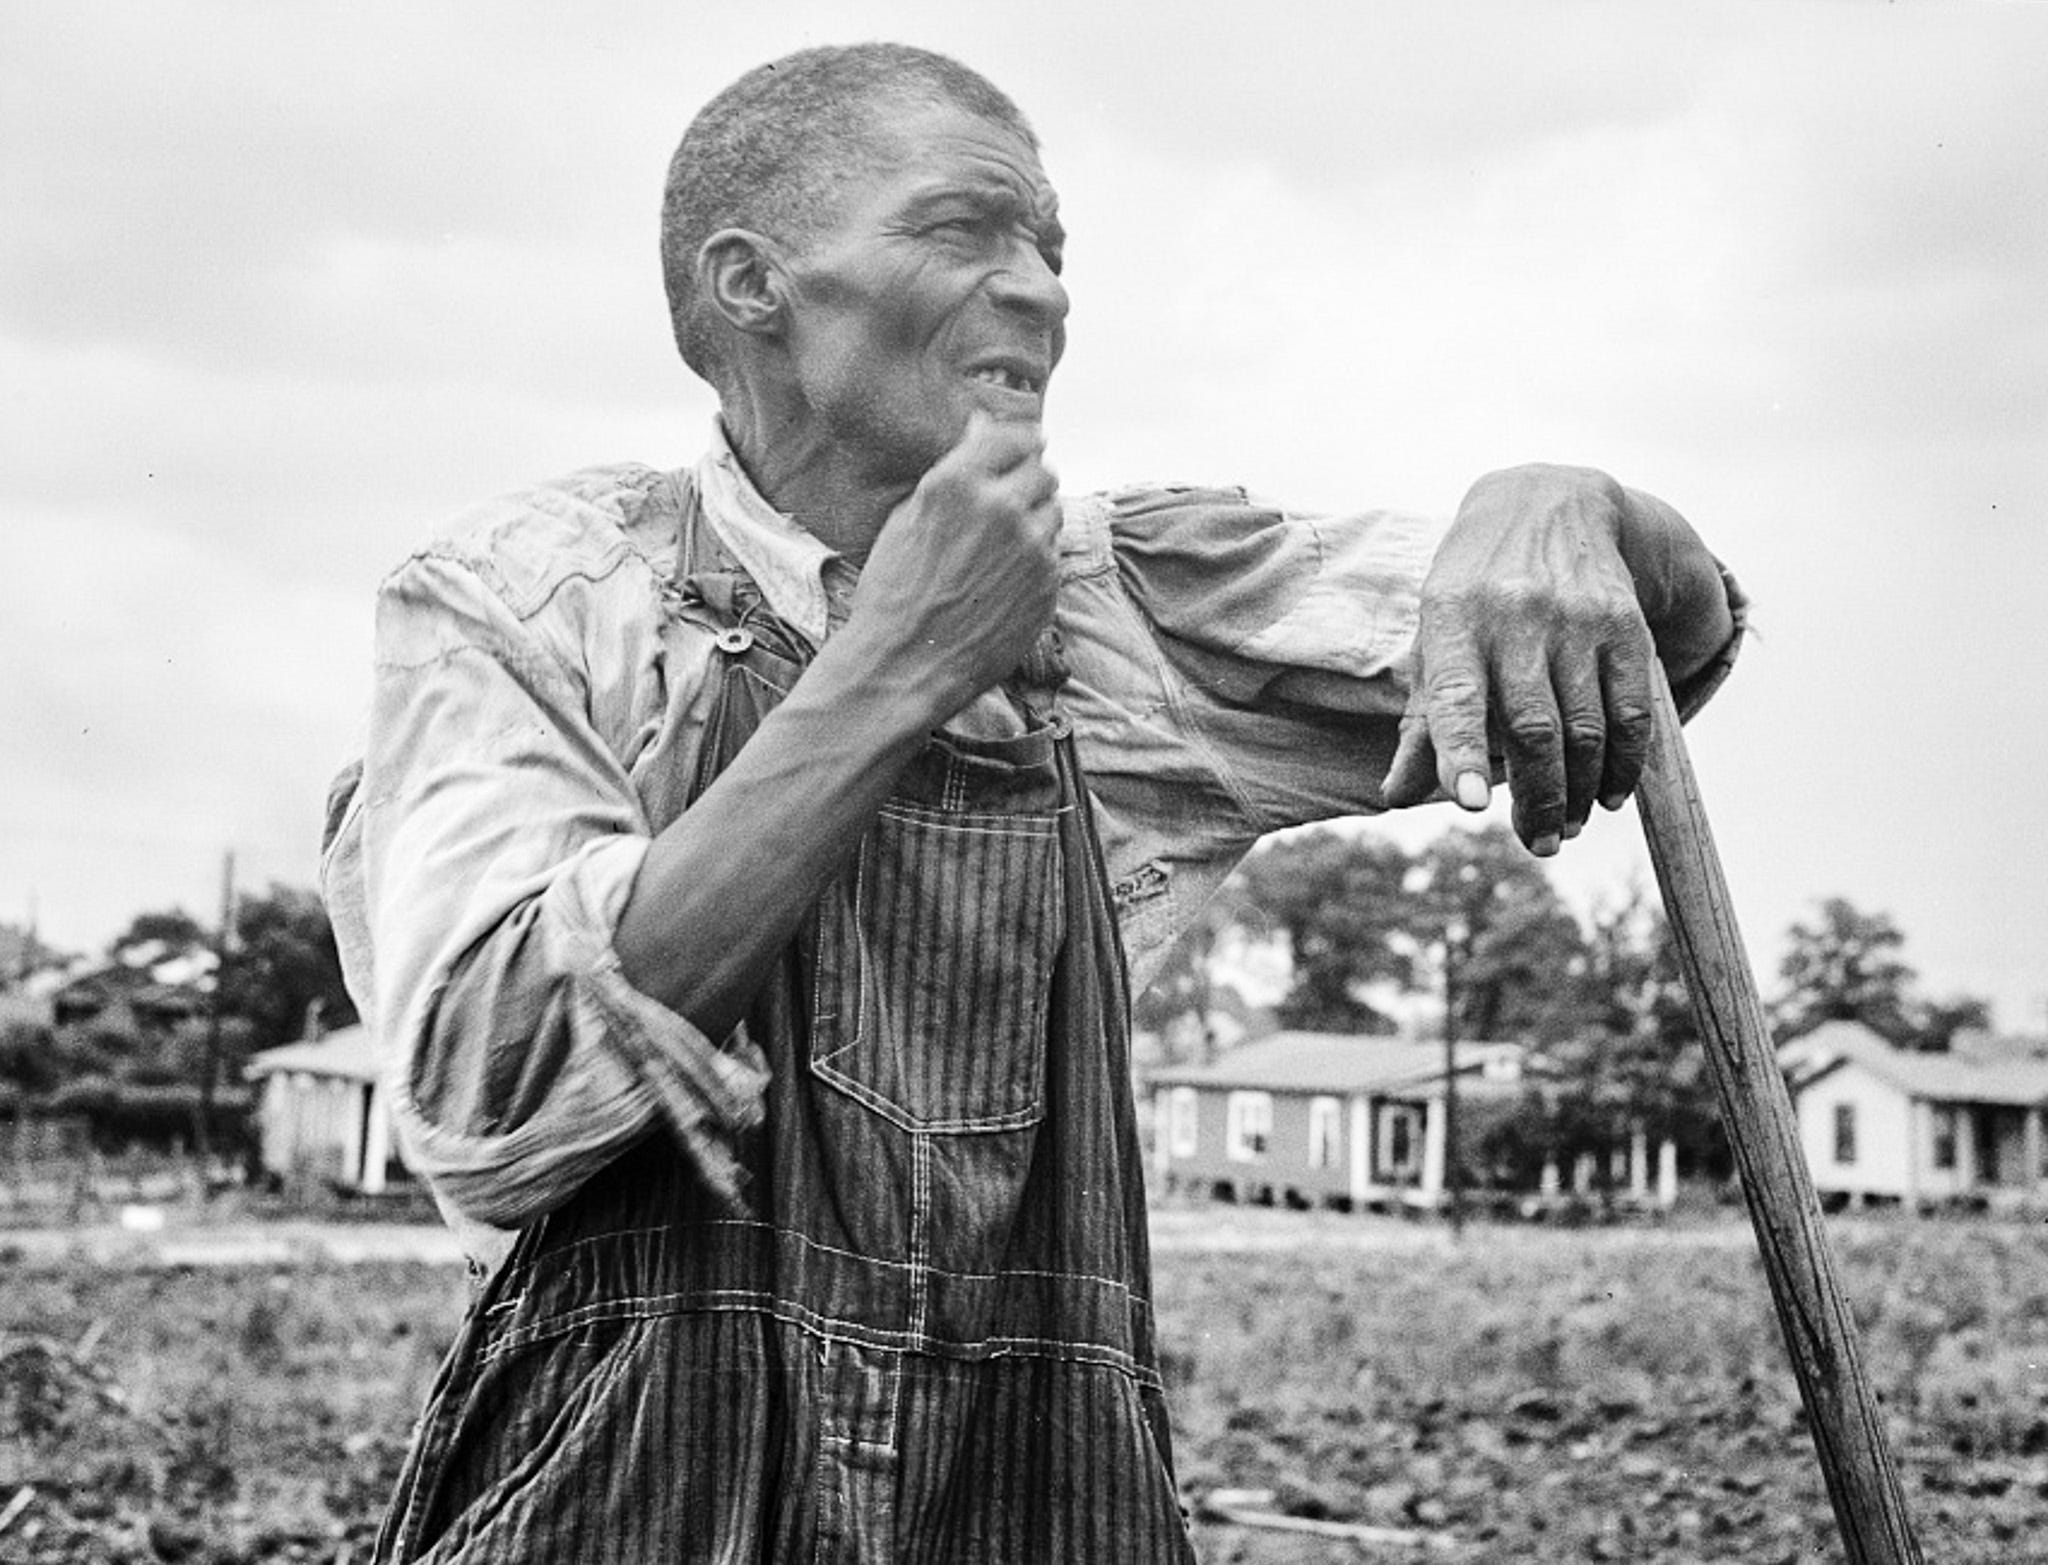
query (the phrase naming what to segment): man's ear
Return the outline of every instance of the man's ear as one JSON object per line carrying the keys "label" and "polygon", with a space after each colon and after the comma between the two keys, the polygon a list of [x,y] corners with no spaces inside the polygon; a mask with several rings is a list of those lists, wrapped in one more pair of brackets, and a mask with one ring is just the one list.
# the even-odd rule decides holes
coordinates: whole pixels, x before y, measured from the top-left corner
{"label": "man's ear", "polygon": [[771,240],[750,231],[735,228],[716,231],[700,247],[697,261],[700,292],[714,310],[736,330],[752,335],[780,335],[784,327],[788,283],[781,268],[779,253]]}

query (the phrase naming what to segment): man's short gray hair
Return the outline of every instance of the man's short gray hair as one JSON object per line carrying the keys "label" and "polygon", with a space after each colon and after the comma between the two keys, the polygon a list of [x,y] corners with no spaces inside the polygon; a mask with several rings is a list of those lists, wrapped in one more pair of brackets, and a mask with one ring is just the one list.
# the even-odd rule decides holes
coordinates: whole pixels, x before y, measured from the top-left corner
{"label": "man's short gray hair", "polygon": [[698,252],[709,236],[728,227],[744,228],[799,247],[815,235],[830,197],[872,164],[877,110],[895,106],[949,104],[1014,130],[1036,151],[1037,139],[1014,102],[978,73],[946,56],[902,44],[873,43],[806,49],[756,68],[719,93],[691,122],[671,162],[664,194],[661,231],[662,264],[676,342],[688,367],[723,391],[726,368],[714,316],[695,277]]}

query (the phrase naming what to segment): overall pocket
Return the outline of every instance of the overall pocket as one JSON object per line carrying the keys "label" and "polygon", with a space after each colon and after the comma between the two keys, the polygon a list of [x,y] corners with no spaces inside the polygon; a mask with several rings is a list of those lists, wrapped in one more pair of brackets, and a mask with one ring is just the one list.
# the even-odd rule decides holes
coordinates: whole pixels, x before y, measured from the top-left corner
{"label": "overall pocket", "polygon": [[811,1061],[814,1075],[901,1127],[921,1131],[964,1132],[1012,1129],[1034,1124],[1043,1116],[1047,1009],[1055,965],[1065,936],[1057,812],[982,814],[944,810],[898,799],[883,807],[849,871],[830,891],[819,908]]}

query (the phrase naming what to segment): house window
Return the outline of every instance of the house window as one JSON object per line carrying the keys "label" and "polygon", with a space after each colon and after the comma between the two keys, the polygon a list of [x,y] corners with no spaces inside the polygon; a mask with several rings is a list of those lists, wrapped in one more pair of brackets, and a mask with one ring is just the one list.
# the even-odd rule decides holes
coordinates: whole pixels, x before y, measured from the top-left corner
{"label": "house window", "polygon": [[1227,1154],[1232,1161],[1257,1162],[1265,1158],[1271,1134],[1272,1102],[1270,1095],[1263,1092],[1231,1092],[1227,1104]]}
{"label": "house window", "polygon": [[1309,1164],[1312,1168],[1323,1169],[1338,1167],[1341,1153],[1341,1124],[1342,1104],[1335,1097],[1317,1097],[1311,1101],[1309,1112]]}
{"label": "house window", "polygon": [[1418,1111],[1410,1105],[1391,1104],[1381,1106],[1377,1155],[1377,1171],[1380,1175],[1400,1177],[1415,1172],[1418,1160]]}
{"label": "house window", "polygon": [[1857,1159],[1855,1104],[1838,1102],[1833,1109],[1833,1157],[1835,1164],[1842,1166],[1853,1165]]}
{"label": "house window", "polygon": [[1957,1165],[1957,1123],[1955,1110],[1950,1106],[1936,1105],[1933,1110],[1933,1162],[1936,1169],[1953,1170]]}
{"label": "house window", "polygon": [[1181,1158],[1194,1156],[1198,1146],[1199,1100],[1196,1088],[1183,1086],[1172,1089],[1168,1103],[1168,1149],[1171,1156]]}

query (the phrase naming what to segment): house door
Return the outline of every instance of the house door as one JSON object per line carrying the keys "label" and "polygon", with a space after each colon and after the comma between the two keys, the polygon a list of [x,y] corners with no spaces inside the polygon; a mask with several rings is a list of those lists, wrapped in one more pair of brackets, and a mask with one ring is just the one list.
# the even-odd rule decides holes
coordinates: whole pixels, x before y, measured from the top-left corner
{"label": "house door", "polygon": [[1975,1137],[1977,1181],[1988,1186],[2023,1182],[2025,1111],[2006,1107],[1979,1106],[1972,1115]]}
{"label": "house door", "polygon": [[1382,1103],[1379,1110],[1378,1135],[1375,1140],[1374,1163],[1376,1178],[1380,1183],[1408,1185],[1416,1184],[1421,1176],[1423,1128],[1423,1112],[1419,1106],[1401,1103]]}

